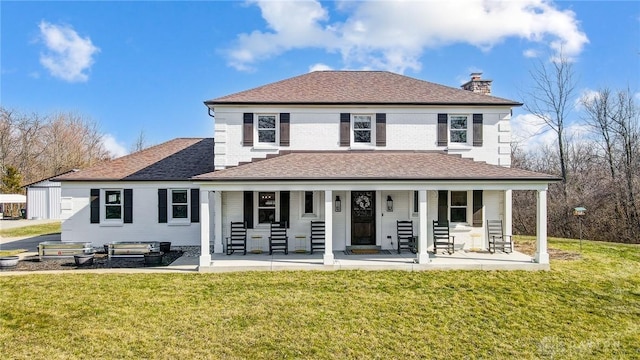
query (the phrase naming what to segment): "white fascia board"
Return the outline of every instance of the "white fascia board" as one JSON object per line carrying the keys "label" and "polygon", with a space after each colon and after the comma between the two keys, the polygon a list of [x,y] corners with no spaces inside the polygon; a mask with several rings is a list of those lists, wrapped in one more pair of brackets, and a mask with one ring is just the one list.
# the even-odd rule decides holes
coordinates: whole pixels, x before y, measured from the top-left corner
{"label": "white fascia board", "polygon": [[404,181],[332,181],[316,181],[292,181],[288,182],[278,181],[265,181],[253,182],[249,181],[195,182],[202,190],[213,191],[319,191],[330,190],[334,191],[357,190],[380,190],[385,191],[418,190],[531,190],[546,190],[549,182],[543,181],[499,181],[495,180],[485,181]]}

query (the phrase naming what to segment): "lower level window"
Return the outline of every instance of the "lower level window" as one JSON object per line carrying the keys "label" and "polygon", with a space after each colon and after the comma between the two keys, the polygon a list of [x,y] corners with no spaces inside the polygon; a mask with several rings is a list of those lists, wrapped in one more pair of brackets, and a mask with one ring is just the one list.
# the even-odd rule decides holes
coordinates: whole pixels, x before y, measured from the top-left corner
{"label": "lower level window", "polygon": [[188,191],[185,189],[180,189],[178,190],[171,190],[171,199],[172,219],[188,219]]}
{"label": "lower level window", "polygon": [[265,223],[271,223],[275,221],[276,217],[276,192],[258,192],[258,223],[262,224]]}
{"label": "lower level window", "polygon": [[304,213],[307,214],[314,214],[314,195],[313,191],[305,191],[304,194]]}
{"label": "lower level window", "polygon": [[122,220],[122,190],[105,190],[105,220]]}
{"label": "lower level window", "polygon": [[467,191],[450,191],[450,221],[454,223],[463,223],[467,222]]}

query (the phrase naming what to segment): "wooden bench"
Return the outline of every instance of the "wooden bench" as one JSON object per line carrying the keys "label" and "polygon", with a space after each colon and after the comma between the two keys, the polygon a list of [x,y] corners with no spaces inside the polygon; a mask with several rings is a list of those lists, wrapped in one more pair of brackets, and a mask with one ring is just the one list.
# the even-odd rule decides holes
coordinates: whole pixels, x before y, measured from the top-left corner
{"label": "wooden bench", "polygon": [[114,258],[144,257],[145,254],[152,252],[160,252],[160,242],[156,241],[147,242],[141,241],[119,241],[115,242],[108,243],[108,255],[109,259]]}

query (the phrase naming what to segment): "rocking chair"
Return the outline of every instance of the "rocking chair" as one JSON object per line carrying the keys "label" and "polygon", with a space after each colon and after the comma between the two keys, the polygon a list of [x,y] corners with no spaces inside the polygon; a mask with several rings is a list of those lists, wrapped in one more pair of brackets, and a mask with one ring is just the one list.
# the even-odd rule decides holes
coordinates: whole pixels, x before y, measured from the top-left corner
{"label": "rocking chair", "polygon": [[231,222],[230,236],[226,238],[226,254],[230,255],[236,251],[243,251],[243,255],[246,255],[246,247],[247,231],[245,222]]}
{"label": "rocking chair", "polygon": [[492,254],[499,250],[505,253],[509,253],[513,252],[513,245],[512,236],[504,234],[502,224],[502,220],[487,220],[487,230],[489,250]]}
{"label": "rocking chair", "polygon": [[437,253],[438,249],[444,249],[449,255],[453,254],[454,250],[454,245],[455,237],[449,234],[449,225],[448,221],[440,221],[434,220],[433,225],[434,254]]}

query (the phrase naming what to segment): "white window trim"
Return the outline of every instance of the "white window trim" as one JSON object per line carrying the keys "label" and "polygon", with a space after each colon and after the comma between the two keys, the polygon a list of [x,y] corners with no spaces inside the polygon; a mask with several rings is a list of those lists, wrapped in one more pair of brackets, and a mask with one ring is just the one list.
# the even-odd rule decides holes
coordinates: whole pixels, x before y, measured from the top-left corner
{"label": "white window trim", "polygon": [[[189,225],[191,217],[191,192],[189,188],[170,188],[167,192],[168,200],[167,198],[168,208],[168,225]],[[172,193],[177,190],[186,191],[187,197],[187,204],[186,202],[187,210],[187,218],[173,218],[173,198]],[[177,203],[181,205],[183,203]]]}
{"label": "white window trim", "polygon": [[[450,148],[459,148],[464,149],[469,147],[473,144],[472,133],[471,128],[472,130],[472,115],[468,114],[455,113],[453,114],[448,114],[447,130],[448,146]],[[452,116],[464,116],[467,118],[466,137],[466,142],[453,142],[451,138],[451,131],[463,131],[458,129],[451,129]]]}
{"label": "white window trim", "polygon": [[264,192],[275,192],[275,218],[276,220],[280,218],[280,191],[253,191],[254,201],[254,221],[255,227],[260,228],[269,228],[271,223],[259,223],[259,210],[260,209],[259,202],[259,193]]}
{"label": "white window trim", "polygon": [[[124,222],[124,189],[120,188],[107,188],[101,189],[100,200],[100,226],[123,226]],[[119,219],[106,219],[106,209],[107,203],[106,192],[108,191],[116,191],[120,192],[120,196],[121,202],[119,206],[121,207],[121,215]]]}
{"label": "white window trim", "polygon": [[[280,119],[278,113],[255,113],[254,116],[254,148],[260,149],[261,148],[271,149],[279,146],[280,140]],[[259,142],[259,116],[275,116],[275,142]]]}
{"label": "white window trim", "polygon": [[318,219],[320,216],[320,208],[319,204],[320,200],[318,191],[312,191],[313,195],[313,213],[305,213],[305,201],[306,191],[300,191],[300,204],[299,219]]}
{"label": "white window trim", "polygon": [[[351,148],[370,148],[376,146],[376,118],[375,113],[352,113],[350,121],[350,138]],[[369,143],[355,142],[355,130],[354,125],[356,116],[370,116],[370,123],[371,127],[370,129],[371,135],[371,139]]]}
{"label": "white window trim", "polygon": [[[472,209],[472,203],[473,199],[472,195],[472,191],[458,190],[449,190],[448,193],[448,215],[449,223],[453,226],[469,226],[470,224],[469,219],[471,219],[473,214],[471,213]],[[466,216],[467,222],[453,222],[451,219],[451,215],[452,203],[451,199],[452,195],[452,192],[466,192],[466,198],[467,202],[465,207],[466,209]],[[462,208],[460,205],[454,208]]]}

